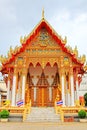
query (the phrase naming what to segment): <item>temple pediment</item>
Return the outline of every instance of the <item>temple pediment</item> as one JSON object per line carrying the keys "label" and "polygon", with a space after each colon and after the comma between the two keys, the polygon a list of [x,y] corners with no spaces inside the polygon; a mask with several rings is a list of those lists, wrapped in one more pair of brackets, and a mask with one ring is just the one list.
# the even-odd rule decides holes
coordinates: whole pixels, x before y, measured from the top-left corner
{"label": "temple pediment", "polygon": [[39,47],[43,48],[43,47],[47,48],[52,47],[59,47],[59,46],[52,37],[49,33],[46,28],[41,28],[41,29],[38,33],[38,34],[34,39],[29,46],[30,47]]}
{"label": "temple pediment", "polygon": [[[19,47],[15,47],[14,51],[11,46],[10,49],[8,53],[8,57],[6,57],[0,56],[0,60],[1,60],[3,67],[2,65],[1,71],[4,67],[5,69],[5,66],[10,65],[12,66],[13,63],[13,67],[16,62],[17,61],[20,65],[24,63],[25,56],[26,56],[28,61],[30,60],[27,58],[37,57],[35,58],[40,57],[44,58],[49,57],[47,58],[51,57],[51,60],[56,57],[58,58],[59,56],[59,59],[55,60],[55,58],[53,64],[58,60],[60,60],[61,55],[62,56],[64,57],[63,62],[67,65],[69,65],[70,61],[78,65],[82,66],[85,60],[85,57],[78,58],[78,52],[76,47],[73,51],[71,47],[66,46],[67,40],[66,36],[65,39],[62,39],[61,36],[56,33],[56,32],[46,20],[46,19],[43,18],[37,25],[29,35],[24,37],[23,39],[22,37],[20,38],[21,46]],[[36,59],[32,58],[31,61]],[[43,61],[46,61],[46,59],[43,59]],[[35,64],[37,64],[36,62]]]}

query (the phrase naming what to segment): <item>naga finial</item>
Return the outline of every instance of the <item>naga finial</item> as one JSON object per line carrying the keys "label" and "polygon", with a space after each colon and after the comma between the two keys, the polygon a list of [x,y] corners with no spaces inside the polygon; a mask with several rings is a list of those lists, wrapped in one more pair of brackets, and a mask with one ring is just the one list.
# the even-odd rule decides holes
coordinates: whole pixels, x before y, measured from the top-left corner
{"label": "naga finial", "polygon": [[20,39],[20,43],[23,44],[23,39],[21,35]]}
{"label": "naga finial", "polygon": [[63,41],[64,41],[64,44],[68,43],[67,42],[67,37],[66,35]]}
{"label": "naga finial", "polygon": [[78,56],[78,52],[77,47],[76,45],[73,51],[76,56],[77,58]]}
{"label": "naga finial", "polygon": [[4,64],[5,63],[7,59],[6,56],[1,55],[0,58],[1,65],[2,64]]}
{"label": "naga finial", "polygon": [[84,54],[81,58],[81,62],[84,63],[85,63],[86,60],[86,56]]}

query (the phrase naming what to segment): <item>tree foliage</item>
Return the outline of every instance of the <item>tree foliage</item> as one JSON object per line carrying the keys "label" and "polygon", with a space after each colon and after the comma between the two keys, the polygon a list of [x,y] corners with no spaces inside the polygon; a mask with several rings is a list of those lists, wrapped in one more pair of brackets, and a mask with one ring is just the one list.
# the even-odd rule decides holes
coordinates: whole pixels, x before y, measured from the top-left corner
{"label": "tree foliage", "polygon": [[85,106],[87,106],[87,93],[84,94]]}

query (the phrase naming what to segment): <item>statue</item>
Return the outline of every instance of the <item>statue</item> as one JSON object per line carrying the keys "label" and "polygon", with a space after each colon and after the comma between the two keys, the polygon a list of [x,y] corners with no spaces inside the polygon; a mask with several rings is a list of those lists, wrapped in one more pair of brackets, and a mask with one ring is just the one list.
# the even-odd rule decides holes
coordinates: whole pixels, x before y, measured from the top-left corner
{"label": "statue", "polygon": [[9,107],[11,103],[10,104],[10,100],[6,100],[4,103],[4,106]]}

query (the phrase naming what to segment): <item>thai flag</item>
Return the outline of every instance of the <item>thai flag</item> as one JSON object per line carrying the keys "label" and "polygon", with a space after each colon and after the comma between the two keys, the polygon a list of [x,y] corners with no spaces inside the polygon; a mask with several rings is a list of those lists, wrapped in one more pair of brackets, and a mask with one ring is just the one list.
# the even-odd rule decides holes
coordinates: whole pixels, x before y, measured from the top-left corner
{"label": "thai flag", "polygon": [[57,104],[55,105],[59,106],[63,105],[63,101],[61,100],[55,103]]}
{"label": "thai flag", "polygon": [[17,106],[19,107],[24,105],[24,101],[23,100],[19,100],[18,102],[17,100]]}

